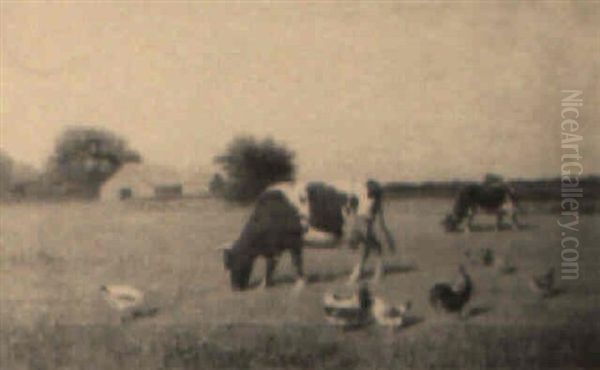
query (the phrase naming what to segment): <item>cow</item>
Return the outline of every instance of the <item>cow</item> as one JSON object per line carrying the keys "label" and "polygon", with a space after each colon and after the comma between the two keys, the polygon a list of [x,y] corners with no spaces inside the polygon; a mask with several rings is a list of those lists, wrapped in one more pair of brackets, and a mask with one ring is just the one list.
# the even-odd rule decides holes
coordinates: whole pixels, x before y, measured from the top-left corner
{"label": "cow", "polygon": [[241,290],[248,287],[253,264],[257,257],[267,258],[264,286],[272,285],[273,273],[280,255],[285,251],[290,251],[299,286],[304,284],[303,263],[302,253],[305,235],[312,229],[333,234],[339,240],[346,238],[351,247],[363,246],[361,256],[349,280],[356,281],[362,276],[365,262],[373,249],[379,258],[376,270],[376,279],[382,275],[382,244],[376,236],[373,230],[377,218],[391,250],[395,250],[395,244],[385,224],[382,209],[382,189],[380,184],[371,179],[357,190],[353,189],[347,190],[322,182],[296,183],[292,182],[278,183],[266,189],[259,197],[253,210],[240,235],[230,248],[224,250],[224,265],[229,272],[232,289]]}
{"label": "cow", "polygon": [[349,279],[349,283],[355,283],[364,275],[364,266],[371,253],[375,251],[376,263],[374,280],[378,281],[383,275],[383,251],[382,244],[375,232],[377,226],[385,238],[388,247],[391,253],[395,253],[395,242],[386,224],[383,212],[383,188],[376,180],[370,180],[358,187],[346,184],[310,183],[306,184],[309,212],[310,227],[316,230],[330,233],[341,242],[345,242],[353,249],[361,247],[359,259],[355,266]]}
{"label": "cow", "polygon": [[290,200],[286,193],[279,189],[267,189],[259,197],[254,208],[239,237],[230,248],[224,250],[224,260],[225,268],[230,272],[230,282],[233,289],[242,290],[248,287],[253,266],[257,257],[261,256],[266,258],[266,264],[265,285],[271,285],[273,273],[276,266],[277,259],[283,251],[290,250],[298,280],[304,280],[302,258],[303,236],[306,226],[301,220],[301,216],[299,210]]}
{"label": "cow", "polygon": [[452,212],[446,216],[442,223],[447,232],[458,231],[461,224],[465,219],[467,220],[466,231],[471,231],[473,228],[473,220],[477,213],[482,212],[496,215],[496,231],[502,227],[504,216],[511,216],[511,228],[520,227],[518,219],[518,213],[520,209],[517,197],[513,189],[508,185],[501,181],[487,181],[482,184],[469,184],[460,189],[456,198]]}

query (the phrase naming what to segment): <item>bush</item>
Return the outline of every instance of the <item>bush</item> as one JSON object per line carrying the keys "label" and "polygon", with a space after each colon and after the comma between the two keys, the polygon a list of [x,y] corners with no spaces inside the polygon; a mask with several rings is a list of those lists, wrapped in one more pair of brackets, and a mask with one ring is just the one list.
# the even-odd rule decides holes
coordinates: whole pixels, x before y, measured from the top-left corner
{"label": "bush", "polygon": [[261,141],[249,136],[242,136],[234,139],[228,146],[225,154],[216,157],[215,162],[222,167],[223,172],[226,176],[223,194],[227,199],[243,202],[252,201],[271,184],[281,181],[288,181],[293,179],[295,174],[294,153],[282,145],[277,143],[272,138],[267,138]]}
{"label": "bush", "polygon": [[54,153],[49,159],[45,175],[46,180],[53,186],[62,188],[66,196],[73,195],[92,197],[97,196],[101,185],[107,180],[127,162],[138,162],[142,159],[137,152],[130,149],[125,139],[107,130],[91,127],[81,126],[77,127],[71,127],[64,131],[57,140]]}

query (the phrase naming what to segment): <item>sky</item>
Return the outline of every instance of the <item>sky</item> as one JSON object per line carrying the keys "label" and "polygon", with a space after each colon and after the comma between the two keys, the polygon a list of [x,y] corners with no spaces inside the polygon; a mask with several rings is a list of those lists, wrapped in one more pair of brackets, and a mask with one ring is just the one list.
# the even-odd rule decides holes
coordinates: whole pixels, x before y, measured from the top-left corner
{"label": "sky", "polygon": [[329,180],[351,180],[372,177],[387,181],[479,179],[487,172],[497,172],[508,178],[551,177],[560,174],[561,90],[583,90],[583,103],[579,117],[584,173],[600,173],[599,120],[600,2],[591,2],[255,2],[1,2],[1,89],[0,144],[13,158],[42,168],[64,126],[92,125],[109,129],[127,138],[131,146],[141,152],[146,162],[183,168],[212,168],[212,161],[235,135],[271,136],[295,151],[299,177]]}

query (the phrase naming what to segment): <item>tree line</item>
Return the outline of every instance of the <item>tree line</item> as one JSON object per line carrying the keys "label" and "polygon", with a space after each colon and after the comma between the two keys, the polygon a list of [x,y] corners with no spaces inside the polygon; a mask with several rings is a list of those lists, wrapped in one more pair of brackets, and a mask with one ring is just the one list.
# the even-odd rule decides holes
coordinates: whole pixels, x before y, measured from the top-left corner
{"label": "tree line", "polygon": [[[76,126],[65,129],[56,140],[53,151],[40,173],[25,180],[16,175],[15,162],[8,153],[0,150],[0,197],[5,198],[79,198],[92,199],[98,197],[103,184],[128,163],[138,163],[142,161],[141,154],[130,147],[127,140],[120,135],[105,129],[83,126]],[[293,179],[295,174],[294,153],[284,145],[276,142],[271,138],[260,139],[250,136],[240,136],[234,138],[222,153],[213,157],[221,172],[215,174],[210,183],[210,190],[215,195],[232,201],[245,202],[254,200],[266,187],[275,182]]]}

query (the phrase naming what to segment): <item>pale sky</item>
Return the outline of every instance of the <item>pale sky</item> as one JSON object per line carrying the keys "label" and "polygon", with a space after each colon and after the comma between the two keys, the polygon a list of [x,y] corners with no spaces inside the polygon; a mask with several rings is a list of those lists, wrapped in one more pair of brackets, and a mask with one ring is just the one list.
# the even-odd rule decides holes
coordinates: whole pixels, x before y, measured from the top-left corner
{"label": "pale sky", "polygon": [[353,179],[371,176],[383,180],[414,181],[437,179],[477,179],[490,170],[510,177],[557,176],[560,168],[561,89],[582,89],[584,101],[579,120],[584,141],[581,150],[586,173],[600,173],[599,121],[600,2],[450,2],[436,3],[410,2],[161,2],[1,2],[1,147],[17,159],[40,167],[53,148],[55,138],[65,125],[88,124],[107,128],[127,137],[132,147],[140,151],[147,162],[182,167],[207,166],[236,134],[270,135],[296,151],[300,178]]}

